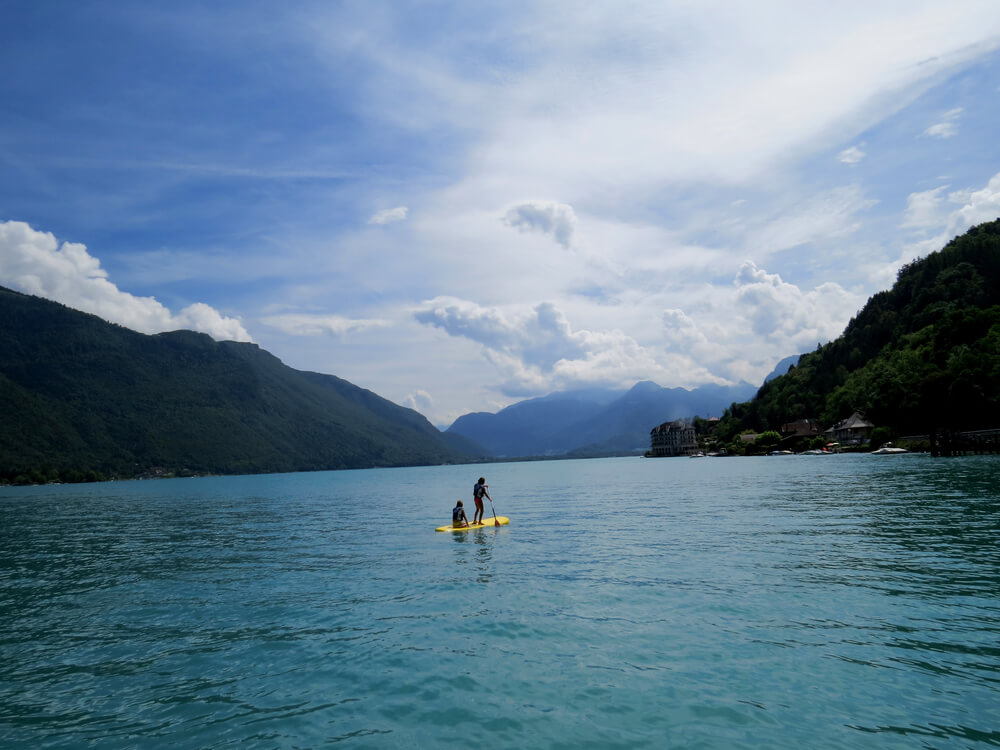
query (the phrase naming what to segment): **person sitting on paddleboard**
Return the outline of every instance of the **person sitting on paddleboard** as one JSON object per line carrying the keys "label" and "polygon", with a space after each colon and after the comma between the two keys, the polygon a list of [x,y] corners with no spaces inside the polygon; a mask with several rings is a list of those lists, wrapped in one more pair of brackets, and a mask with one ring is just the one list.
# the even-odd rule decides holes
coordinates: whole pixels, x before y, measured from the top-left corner
{"label": "person sitting on paddleboard", "polygon": [[453,510],[453,526],[457,528],[465,527],[469,526],[469,522],[465,513],[462,500],[458,500],[457,504]]}
{"label": "person sitting on paddleboard", "polygon": [[474,515],[473,523],[482,523],[484,509],[482,497],[484,496],[492,500],[487,491],[487,485],[484,477],[480,477],[474,488],[474,500],[476,509]]}

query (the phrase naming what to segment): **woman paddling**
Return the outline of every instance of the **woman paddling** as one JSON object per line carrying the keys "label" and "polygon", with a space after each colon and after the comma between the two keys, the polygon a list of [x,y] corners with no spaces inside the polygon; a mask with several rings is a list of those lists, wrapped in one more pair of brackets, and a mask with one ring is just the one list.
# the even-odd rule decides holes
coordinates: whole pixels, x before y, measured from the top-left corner
{"label": "woman paddling", "polygon": [[474,500],[476,509],[474,515],[473,524],[482,523],[483,516],[484,512],[483,497],[487,497],[492,503],[492,499],[487,492],[487,485],[484,477],[480,477],[474,488]]}

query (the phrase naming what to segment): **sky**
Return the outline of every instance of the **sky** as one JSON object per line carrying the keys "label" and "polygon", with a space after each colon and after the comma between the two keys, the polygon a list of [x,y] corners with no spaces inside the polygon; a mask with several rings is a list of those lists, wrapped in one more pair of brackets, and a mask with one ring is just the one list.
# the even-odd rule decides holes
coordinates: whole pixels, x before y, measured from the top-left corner
{"label": "sky", "polygon": [[147,334],[187,327],[223,340],[252,341],[297,369],[333,374],[419,411],[442,428],[464,413],[497,410],[519,400],[583,386],[626,388],[645,379],[669,388],[762,381],[780,359],[836,338],[872,294],[891,287],[901,266],[938,249],[971,226],[1000,216],[1000,4],[993,0],[807,3],[771,0],[478,2],[414,1],[192,2],[4,0],[0,10],[0,285],[55,300]]}

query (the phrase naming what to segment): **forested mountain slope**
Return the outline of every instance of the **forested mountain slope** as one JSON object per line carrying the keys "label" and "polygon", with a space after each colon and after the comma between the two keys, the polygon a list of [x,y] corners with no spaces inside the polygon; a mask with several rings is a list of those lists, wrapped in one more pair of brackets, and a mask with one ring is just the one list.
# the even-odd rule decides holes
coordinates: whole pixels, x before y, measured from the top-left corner
{"label": "forested mountain slope", "polygon": [[753,400],[729,407],[719,427],[719,437],[726,442],[742,431],[777,430],[783,424],[801,418],[817,418],[828,426],[858,410],[874,423],[898,434],[928,433],[935,430],[963,430],[1000,427],[1000,219],[974,227],[939,250],[902,268],[892,289],[875,294],[836,340],[802,356],[796,368],[764,385]]}
{"label": "forested mountain slope", "polygon": [[337,377],[293,370],[253,344],[213,341],[209,336],[188,331],[144,335],[49,301],[0,288],[0,481],[123,477],[168,473],[246,473],[428,464],[465,460],[465,455],[418,413],[395,404]]}

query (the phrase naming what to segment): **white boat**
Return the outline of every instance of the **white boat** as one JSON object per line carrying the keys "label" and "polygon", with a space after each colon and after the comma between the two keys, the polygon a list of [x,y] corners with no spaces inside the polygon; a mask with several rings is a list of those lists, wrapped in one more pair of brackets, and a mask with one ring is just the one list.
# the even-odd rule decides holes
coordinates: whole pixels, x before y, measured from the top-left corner
{"label": "white boat", "polygon": [[909,453],[909,451],[902,448],[894,447],[891,442],[885,444],[878,449],[872,452],[872,455],[884,455]]}

